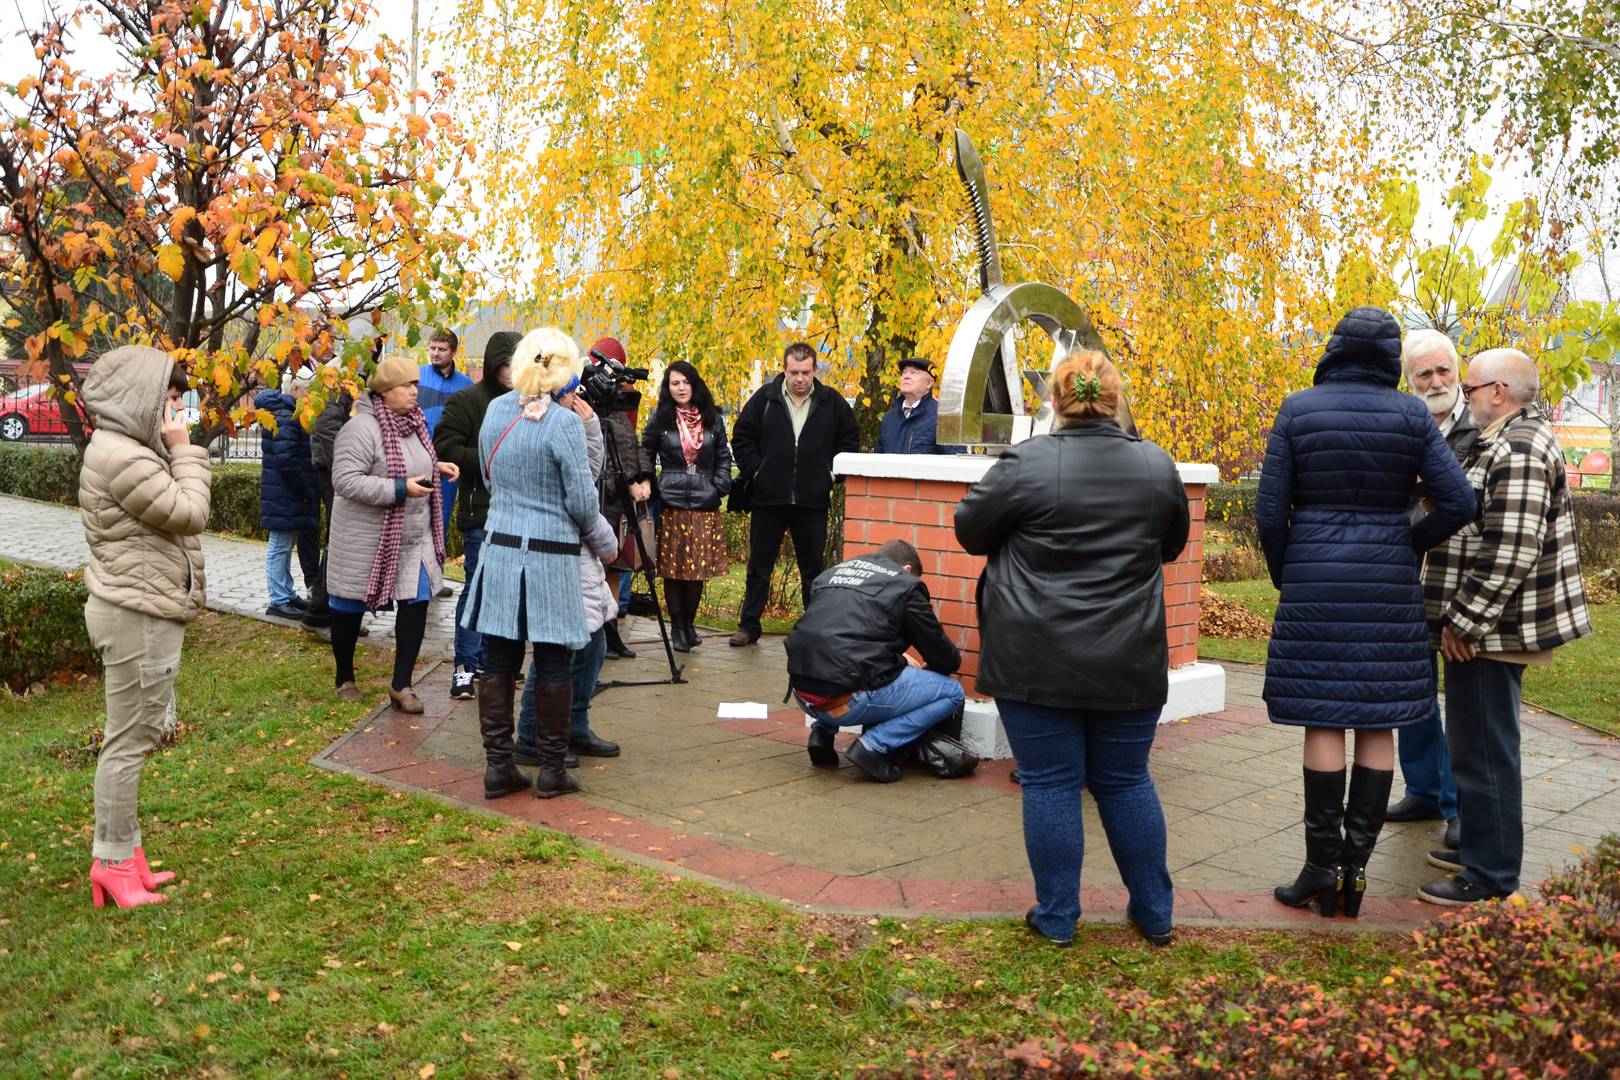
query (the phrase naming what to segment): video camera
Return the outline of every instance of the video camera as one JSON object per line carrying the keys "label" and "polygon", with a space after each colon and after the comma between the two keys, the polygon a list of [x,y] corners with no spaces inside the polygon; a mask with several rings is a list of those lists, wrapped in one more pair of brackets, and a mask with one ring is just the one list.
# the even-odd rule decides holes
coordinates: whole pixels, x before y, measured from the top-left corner
{"label": "video camera", "polygon": [[581,392],[592,409],[598,412],[611,411],[623,412],[637,409],[641,399],[641,393],[633,388],[633,384],[648,379],[649,369],[628,367],[594,349],[588,354],[595,363],[587,364],[580,377]]}

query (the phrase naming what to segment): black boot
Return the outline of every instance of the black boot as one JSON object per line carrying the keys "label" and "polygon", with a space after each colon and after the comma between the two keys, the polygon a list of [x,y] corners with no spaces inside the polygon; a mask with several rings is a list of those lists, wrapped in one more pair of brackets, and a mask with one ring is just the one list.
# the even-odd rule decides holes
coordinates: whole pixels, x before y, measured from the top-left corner
{"label": "black boot", "polygon": [[1365,868],[1371,856],[1382,827],[1393,781],[1393,770],[1377,770],[1356,763],[1352,768],[1344,818],[1344,843],[1340,863],[1342,897],[1345,915],[1357,918],[1366,887]]}
{"label": "black boot", "polygon": [[537,686],[534,691],[536,738],[541,763],[534,784],[535,796],[542,798],[550,798],[579,791],[581,786],[577,777],[568,771],[565,764],[571,720],[572,686],[567,682],[549,686]]}
{"label": "black boot", "polygon": [[684,618],[684,626],[688,650],[700,647],[702,643],[701,637],[695,628],[695,615],[689,611]]}
{"label": "black boot", "polygon": [[512,676],[487,676],[479,685],[478,695],[480,728],[486,755],[485,798],[491,800],[529,787],[527,779],[513,764],[513,725],[514,691]]}
{"label": "black boot", "polygon": [[616,620],[610,619],[604,625],[607,648],[606,655],[608,659],[635,659],[636,653],[628,649],[620,635]]}
{"label": "black boot", "polygon": [[1345,770],[1323,771],[1304,768],[1306,863],[1293,884],[1274,888],[1274,896],[1278,901],[1295,908],[1304,908],[1313,904],[1323,917],[1333,916],[1340,886],[1339,869],[1343,844],[1341,826],[1344,816]]}

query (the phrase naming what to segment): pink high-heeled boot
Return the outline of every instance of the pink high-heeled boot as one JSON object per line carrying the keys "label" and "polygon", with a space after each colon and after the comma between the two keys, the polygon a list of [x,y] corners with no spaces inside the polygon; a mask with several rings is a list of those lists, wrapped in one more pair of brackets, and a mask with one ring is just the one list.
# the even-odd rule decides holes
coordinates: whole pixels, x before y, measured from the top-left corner
{"label": "pink high-heeled boot", "polygon": [[93,860],[89,874],[94,908],[104,908],[109,894],[120,909],[149,904],[165,903],[170,898],[164,894],[148,891],[143,884],[139,869],[133,857],[122,862],[111,863],[98,859]]}
{"label": "pink high-heeled boot", "polygon": [[155,872],[151,870],[142,847],[138,846],[134,850],[133,858],[141,877],[143,887],[148,891],[155,892],[158,886],[165,884],[173,880],[176,876],[175,872],[167,871]]}

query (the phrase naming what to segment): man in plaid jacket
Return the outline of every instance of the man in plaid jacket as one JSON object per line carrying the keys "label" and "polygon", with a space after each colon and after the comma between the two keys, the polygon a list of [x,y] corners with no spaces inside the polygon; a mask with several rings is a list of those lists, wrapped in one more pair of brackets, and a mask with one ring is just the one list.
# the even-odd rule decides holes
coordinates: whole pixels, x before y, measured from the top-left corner
{"label": "man in plaid jacket", "polygon": [[1553,648],[1591,632],[1581,579],[1571,503],[1561,449],[1536,404],[1539,386],[1535,364],[1518,349],[1493,349],[1475,357],[1460,388],[1482,433],[1464,468],[1480,495],[1481,518],[1429,553],[1422,578],[1432,641],[1444,655],[1449,749],[1459,797],[1460,846],[1430,853],[1430,862],[1456,874],[1421,887],[1420,898],[1436,904],[1458,906],[1513,894],[1518,888],[1523,849],[1522,782],[1520,752],[1520,695],[1524,666],[1550,662]]}

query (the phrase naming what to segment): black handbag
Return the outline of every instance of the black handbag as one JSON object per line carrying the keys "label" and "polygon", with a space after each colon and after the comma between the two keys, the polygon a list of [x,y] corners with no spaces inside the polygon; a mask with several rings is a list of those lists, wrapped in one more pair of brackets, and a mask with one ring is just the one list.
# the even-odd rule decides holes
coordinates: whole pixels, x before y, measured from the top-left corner
{"label": "black handbag", "polygon": [[937,725],[913,744],[917,762],[932,775],[945,779],[959,778],[971,774],[979,764],[979,758],[970,752],[959,739],[942,731]]}

